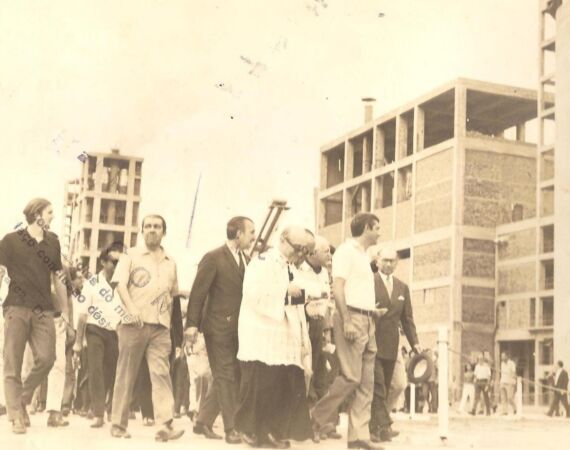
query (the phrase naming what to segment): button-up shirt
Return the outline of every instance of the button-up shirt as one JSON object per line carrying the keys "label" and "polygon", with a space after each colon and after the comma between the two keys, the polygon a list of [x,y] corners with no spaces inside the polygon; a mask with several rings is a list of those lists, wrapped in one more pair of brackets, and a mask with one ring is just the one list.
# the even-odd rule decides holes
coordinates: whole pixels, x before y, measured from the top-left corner
{"label": "button-up shirt", "polygon": [[[125,285],[134,304],[140,309],[143,323],[158,324],[170,328],[173,297],[178,293],[178,286],[176,262],[161,249],[159,260],[145,247],[133,247],[121,256],[113,277],[112,282],[119,282]],[[123,319],[124,324],[129,322],[123,318]]]}
{"label": "button-up shirt", "polygon": [[226,244],[235,260],[239,268],[240,266],[240,259],[242,260],[244,265],[245,265],[245,259],[241,251],[235,248],[234,244],[232,242],[228,241],[227,240]]}
{"label": "button-up shirt", "polygon": [[500,384],[516,384],[516,366],[513,360],[509,360],[505,361],[501,361],[500,376]]}
{"label": "button-up shirt", "polygon": [[393,287],[393,275],[387,275],[382,272],[379,270],[378,272],[386,288],[389,295],[390,296],[392,295]]}
{"label": "button-up shirt", "polygon": [[75,300],[77,317],[81,314],[87,314],[87,324],[95,325],[108,330],[116,330],[117,326],[126,314],[126,310],[122,305],[121,301],[117,292],[108,284],[103,270],[99,273],[90,279],[85,281],[81,294]]}
{"label": "button-up shirt", "polygon": [[374,276],[371,269],[368,255],[365,249],[354,239],[349,239],[345,243],[341,244],[333,255],[332,266],[333,278],[341,278],[345,280],[344,291],[346,305],[365,310],[373,311],[375,306]]}
{"label": "button-up shirt", "polygon": [[475,367],[474,373],[476,381],[477,380],[489,380],[491,376],[491,370],[490,366],[486,363],[478,363]]}

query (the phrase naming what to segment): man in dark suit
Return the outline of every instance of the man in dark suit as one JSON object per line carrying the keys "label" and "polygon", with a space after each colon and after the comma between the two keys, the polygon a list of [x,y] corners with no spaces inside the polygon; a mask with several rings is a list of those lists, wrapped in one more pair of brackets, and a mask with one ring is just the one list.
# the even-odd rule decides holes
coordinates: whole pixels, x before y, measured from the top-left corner
{"label": "man in dark suit", "polygon": [[234,428],[234,417],[237,405],[237,397],[239,390],[239,365],[237,360],[238,342],[238,318],[242,297],[242,288],[245,269],[248,259],[244,251],[250,248],[255,240],[255,228],[253,222],[245,217],[239,216],[231,219],[227,225],[227,242],[220,247],[206,254],[200,261],[195,279],[190,293],[185,334],[188,343],[196,342],[198,331],[203,332],[210,365],[214,380],[212,389],[201,406],[193,431],[212,439],[220,439],[213,431],[212,426],[218,413],[218,404],[223,418],[226,442],[236,444],[241,442],[241,438]]}
{"label": "man in dark suit", "polygon": [[370,424],[371,441],[376,442],[389,441],[400,433],[391,429],[392,421],[390,417],[387,400],[399,348],[399,326],[401,325],[409,343],[417,352],[421,352],[414,322],[409,289],[407,285],[392,275],[398,262],[397,252],[388,248],[382,248],[376,257],[377,271],[374,276],[375,284],[376,307],[386,309],[385,313],[376,319],[376,340],[378,349],[375,361],[374,384],[374,391]]}
{"label": "man in dark suit", "polygon": [[554,397],[551,405],[547,415],[551,417],[554,413],[559,414],[559,403],[561,402],[565,408],[566,412],[566,417],[570,419],[570,407],[568,401],[568,384],[569,380],[567,371],[563,367],[563,362],[558,360],[556,371],[553,375],[554,380],[555,388],[560,390],[554,391]]}

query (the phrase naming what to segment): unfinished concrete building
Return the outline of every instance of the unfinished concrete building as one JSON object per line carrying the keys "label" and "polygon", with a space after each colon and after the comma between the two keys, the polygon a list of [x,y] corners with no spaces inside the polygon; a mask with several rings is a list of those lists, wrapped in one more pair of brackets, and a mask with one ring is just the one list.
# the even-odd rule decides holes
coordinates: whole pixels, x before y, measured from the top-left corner
{"label": "unfinished concrete building", "polygon": [[[531,310],[535,321],[547,323],[553,319],[547,303],[539,310],[537,296],[532,310],[528,290],[534,291],[538,267],[536,255],[527,256],[535,250],[524,233],[536,235],[537,229],[523,225],[543,216],[542,208],[548,208],[546,202],[537,203],[537,93],[531,90],[459,78],[414,101],[378,118],[373,118],[368,106],[363,126],[344,135],[321,148],[321,173],[317,207],[317,230],[335,245],[350,237],[349,223],[353,215],[360,211],[373,211],[381,220],[381,242],[389,241],[399,250],[400,260],[396,275],[410,285],[415,317],[423,347],[435,347],[438,328],[443,325],[450,329],[450,347],[467,355],[487,350],[498,357],[497,348],[511,342],[504,324],[505,316],[510,326],[528,329]],[[462,361],[458,353],[450,353],[451,381],[458,388],[462,377]],[[536,368],[525,346],[518,359],[521,372],[534,377]],[[540,262],[544,283],[550,283],[550,265]],[[553,107],[553,95],[545,93],[543,100],[547,108]],[[542,229],[546,251],[551,243],[547,229]],[[523,298],[525,302],[503,304],[515,298]],[[509,239],[517,245],[504,245]]]}
{"label": "unfinished concrete building", "polygon": [[121,243],[128,248],[136,245],[139,228],[139,209],[141,198],[142,164],[144,159],[120,154],[119,150],[113,150],[109,153],[88,153],[83,160],[82,173],[80,178],[67,184],[80,187],[73,190],[73,195],[69,195],[69,189],[66,189],[65,209],[66,213],[66,222],[68,244],[64,244],[69,250],[68,258],[75,263],[81,262],[83,268],[88,268],[90,274],[94,274],[99,268],[97,259],[101,250],[114,242]]}

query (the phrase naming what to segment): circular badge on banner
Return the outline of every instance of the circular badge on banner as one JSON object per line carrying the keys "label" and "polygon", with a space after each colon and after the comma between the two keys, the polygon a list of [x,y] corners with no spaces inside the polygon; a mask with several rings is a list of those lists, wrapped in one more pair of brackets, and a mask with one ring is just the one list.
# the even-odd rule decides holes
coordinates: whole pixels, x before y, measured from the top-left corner
{"label": "circular badge on banner", "polygon": [[149,283],[151,276],[149,271],[143,267],[136,267],[132,272],[130,278],[129,283],[139,288],[145,287]]}

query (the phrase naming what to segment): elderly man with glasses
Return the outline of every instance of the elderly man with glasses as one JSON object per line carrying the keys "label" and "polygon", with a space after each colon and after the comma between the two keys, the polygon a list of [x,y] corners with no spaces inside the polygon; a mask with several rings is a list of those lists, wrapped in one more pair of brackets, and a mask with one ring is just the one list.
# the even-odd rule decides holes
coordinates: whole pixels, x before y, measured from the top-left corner
{"label": "elderly man with glasses", "polygon": [[241,382],[238,408],[235,419],[236,428],[242,432],[243,439],[250,445],[287,449],[290,445],[288,439],[305,440],[312,435],[307,403],[305,378],[311,375],[311,348],[305,314],[305,293],[301,286],[297,269],[314,246],[314,237],[301,227],[288,227],[281,235],[279,245],[253,259],[246,269],[243,286],[243,295],[238,324],[239,350],[237,356],[241,366]]}

